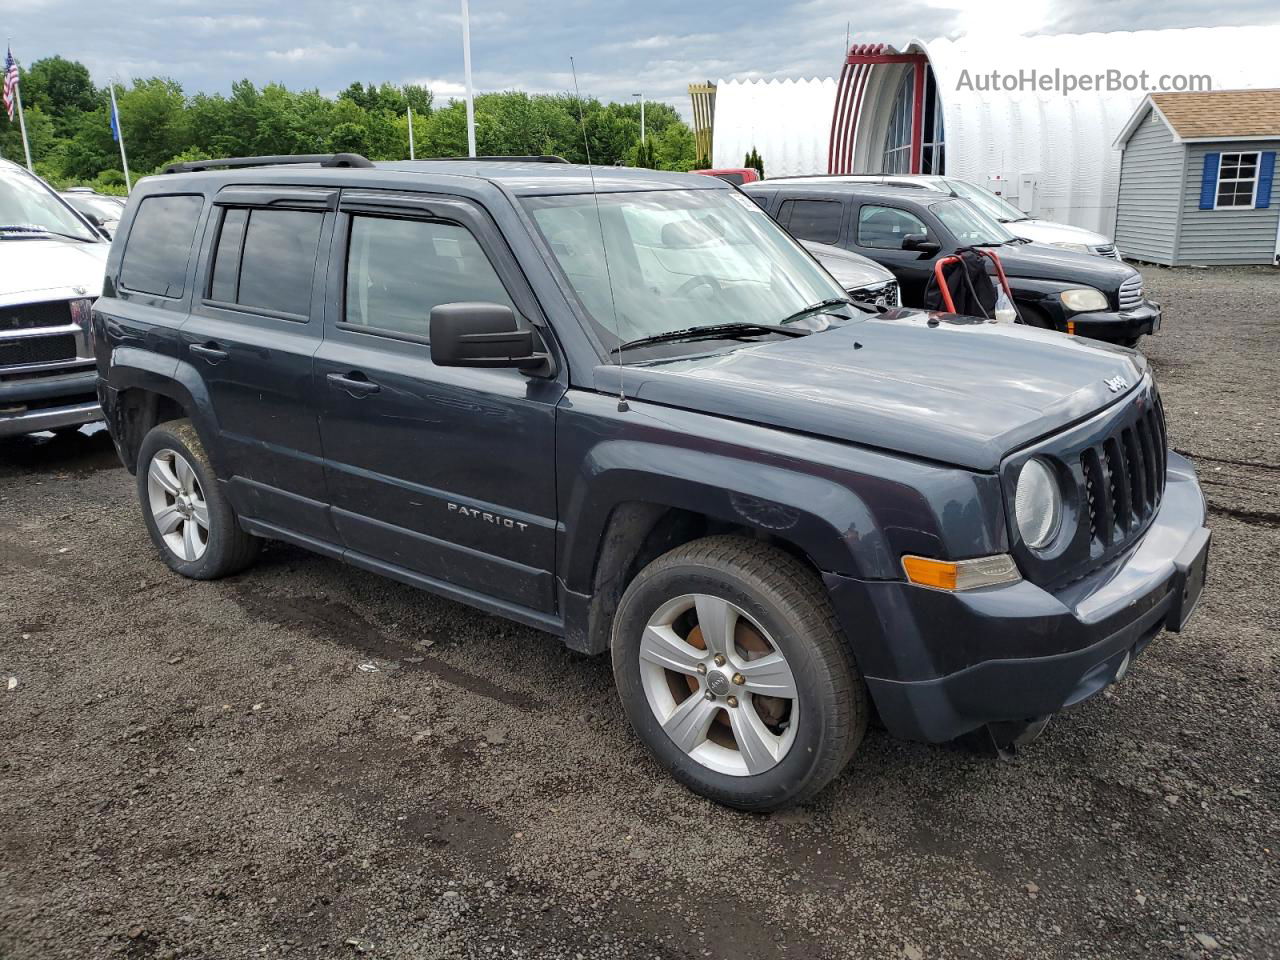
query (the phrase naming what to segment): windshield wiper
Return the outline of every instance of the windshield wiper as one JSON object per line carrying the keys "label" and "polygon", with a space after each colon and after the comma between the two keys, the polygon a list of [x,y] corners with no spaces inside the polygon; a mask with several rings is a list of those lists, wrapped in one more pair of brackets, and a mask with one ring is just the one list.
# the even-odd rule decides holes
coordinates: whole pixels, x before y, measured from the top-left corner
{"label": "windshield wiper", "polygon": [[780,321],[780,325],[797,322],[813,314],[822,312],[838,305],[850,306],[855,304],[847,298],[830,298],[809,305],[799,310]]}
{"label": "windshield wiper", "polygon": [[694,327],[660,333],[625,342],[611,350],[610,354],[646,345],[670,342],[706,339],[729,338],[740,335],[767,333],[780,333],[791,337],[808,335],[812,331],[769,324],[739,322]]}
{"label": "windshield wiper", "polygon": [[17,225],[0,225],[0,234],[9,233],[15,233],[29,235],[35,234],[56,236],[83,242],[95,242],[91,239],[57,231],[36,225],[19,224]]}

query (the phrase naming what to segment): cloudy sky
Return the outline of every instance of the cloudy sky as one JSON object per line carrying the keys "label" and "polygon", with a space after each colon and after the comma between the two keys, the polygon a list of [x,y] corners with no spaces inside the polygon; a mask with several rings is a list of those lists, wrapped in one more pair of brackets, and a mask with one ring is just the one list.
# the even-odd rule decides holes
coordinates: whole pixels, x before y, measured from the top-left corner
{"label": "cloudy sky", "polygon": [[[758,77],[830,76],[838,72],[846,39],[902,43],[999,27],[1019,33],[1252,24],[1280,21],[1280,5],[1273,0],[1222,0],[1210,8],[1201,0],[989,0],[980,4],[963,0],[899,0],[874,6],[854,0],[739,0],[735,3],[701,3],[671,0],[470,0],[474,79],[477,91],[509,89],[557,92],[572,89],[568,57],[575,57],[582,93],[617,100],[639,91],[688,113],[687,85],[690,81]],[[87,63],[97,82],[160,74],[178,79],[187,91],[227,92],[233,80],[274,81],[333,94],[354,80],[426,83],[442,98],[462,92],[460,0],[296,0],[279,4],[233,0],[3,0],[4,25],[19,59],[25,63],[55,53]]]}

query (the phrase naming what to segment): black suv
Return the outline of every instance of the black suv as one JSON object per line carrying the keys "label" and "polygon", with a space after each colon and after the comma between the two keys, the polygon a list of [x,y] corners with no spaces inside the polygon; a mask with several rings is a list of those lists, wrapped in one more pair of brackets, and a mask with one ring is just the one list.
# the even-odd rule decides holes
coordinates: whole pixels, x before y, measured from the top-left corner
{"label": "black suv", "polygon": [[881,263],[897,276],[903,305],[921,307],[937,261],[965,246],[987,246],[997,251],[1024,323],[1130,346],[1159,329],[1162,316],[1160,305],[1145,298],[1141,273],[1122,262],[1020,239],[967,200],[916,189],[837,180],[797,182],[783,179],[744,185],[743,190],[798,238],[842,247]]}
{"label": "black suv", "polygon": [[1201,592],[1210,534],[1192,465],[1168,450],[1159,395],[1142,356],[1024,327],[854,304],[807,252],[736,188],[709,177],[550,163],[475,160],[379,163],[342,155],[289,166],[250,160],[189,164],[139,183],[129,203],[94,313],[100,395],[120,457],[135,475],[145,523],[167,564],[186,577],[217,578],[247,567],[263,538],[282,540],[542,629],[583,653],[611,653],[618,690],[632,725],[661,763],[693,789],[727,804],[766,811],[811,795],[840,771],[861,741],[873,703],[892,734],[940,742],[986,726],[1007,745],[1116,680],[1161,629],[1180,629]]}

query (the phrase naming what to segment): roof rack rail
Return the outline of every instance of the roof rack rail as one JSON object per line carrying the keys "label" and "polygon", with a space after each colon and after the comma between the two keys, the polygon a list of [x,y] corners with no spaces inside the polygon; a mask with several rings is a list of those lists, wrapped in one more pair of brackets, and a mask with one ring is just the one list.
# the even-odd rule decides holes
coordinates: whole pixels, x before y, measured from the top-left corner
{"label": "roof rack rail", "polygon": [[421,159],[436,161],[471,161],[494,162],[523,162],[546,163],[570,163],[565,158],[555,155],[499,156],[455,157],[434,157]]}
{"label": "roof rack rail", "polygon": [[364,156],[353,153],[337,153],[333,154],[283,155],[225,158],[172,163],[162,169],[161,174],[199,172],[214,169],[222,169],[318,163],[321,167],[364,168],[372,167],[373,163]]}

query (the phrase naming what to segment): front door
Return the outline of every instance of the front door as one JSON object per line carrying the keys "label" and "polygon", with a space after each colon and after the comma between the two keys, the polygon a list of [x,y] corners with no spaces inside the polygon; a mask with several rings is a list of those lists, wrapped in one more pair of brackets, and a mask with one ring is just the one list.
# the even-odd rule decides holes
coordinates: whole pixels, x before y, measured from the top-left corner
{"label": "front door", "polygon": [[189,319],[182,329],[186,361],[194,367],[206,386],[217,424],[229,497],[241,516],[333,544],[338,538],[329,519],[312,377],[312,357],[320,345],[324,275],[316,265],[331,233],[337,190],[287,187],[228,187],[217,194],[201,248],[201,264]]}
{"label": "front door", "polygon": [[913,234],[923,235],[931,240],[943,242],[937,231],[930,229],[919,217],[907,210],[886,204],[862,203],[850,225],[850,242],[848,248],[881,264],[894,273],[899,282],[902,305],[922,308],[925,289],[933,272],[934,265],[939,254],[930,254],[902,248],[903,237]]}
{"label": "front door", "polygon": [[438,367],[432,364],[428,320],[433,305],[464,300],[509,304],[525,320],[539,316],[538,307],[501,235],[480,207],[462,199],[369,192],[344,192],[332,249],[324,342],[315,358],[315,380],[320,400],[320,430],[334,522],[354,560],[366,560],[542,613],[553,611],[556,526],[555,413],[565,389],[562,381],[530,377],[511,369]]}

